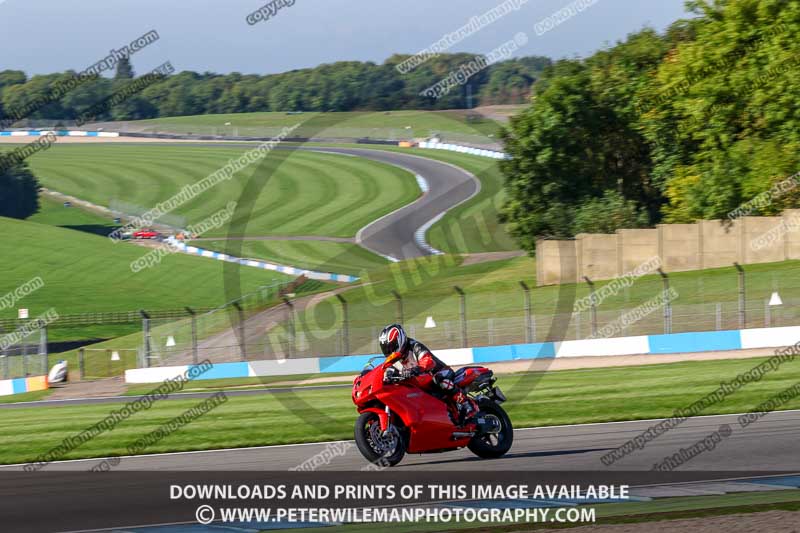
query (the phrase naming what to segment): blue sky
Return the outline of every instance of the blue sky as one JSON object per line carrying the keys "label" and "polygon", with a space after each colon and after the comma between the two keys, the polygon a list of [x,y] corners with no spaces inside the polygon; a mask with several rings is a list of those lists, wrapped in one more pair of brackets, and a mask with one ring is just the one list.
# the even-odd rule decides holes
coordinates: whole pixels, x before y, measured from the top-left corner
{"label": "blue sky", "polygon": [[[293,6],[280,9],[274,17],[254,25],[246,23],[246,16],[267,3],[261,0],[0,0],[0,34],[3,40],[0,69],[20,69],[32,74],[82,69],[108,55],[110,49],[117,49],[150,30],[157,30],[160,40],[132,57],[138,74],[170,60],[177,70],[255,73],[274,73],[341,60],[382,61],[395,52],[413,53],[426,47],[504,0],[296,0]],[[536,23],[572,2],[565,0],[519,0],[520,9],[460,42],[450,51],[485,53],[507,41],[520,31],[528,33],[530,40],[516,55],[546,55],[554,58],[584,56],[648,25],[660,30],[685,15],[683,0],[583,0],[590,7],[539,37],[534,30]]]}

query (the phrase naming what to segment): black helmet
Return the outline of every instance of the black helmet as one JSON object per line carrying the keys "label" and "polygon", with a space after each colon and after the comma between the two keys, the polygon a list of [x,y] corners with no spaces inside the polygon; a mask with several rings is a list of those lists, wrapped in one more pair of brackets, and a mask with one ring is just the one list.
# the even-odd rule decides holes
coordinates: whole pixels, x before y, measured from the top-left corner
{"label": "black helmet", "polygon": [[392,324],[385,327],[381,332],[379,338],[379,342],[383,356],[388,356],[393,353],[397,352],[402,353],[406,351],[408,344],[408,338],[402,326],[398,324]]}

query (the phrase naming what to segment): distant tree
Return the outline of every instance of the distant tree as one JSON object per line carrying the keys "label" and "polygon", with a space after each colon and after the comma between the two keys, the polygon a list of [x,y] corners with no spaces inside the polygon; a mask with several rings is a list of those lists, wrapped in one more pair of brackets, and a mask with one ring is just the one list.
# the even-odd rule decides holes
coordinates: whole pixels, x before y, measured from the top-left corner
{"label": "distant tree", "polygon": [[647,227],[649,223],[647,214],[637,207],[634,201],[625,199],[620,193],[614,190],[607,190],[602,197],[590,199],[579,206],[574,213],[572,228],[572,233],[576,234],[583,233],[613,233],[618,229]]}
{"label": "distant tree", "polygon": [[121,58],[117,64],[115,79],[133,79],[135,75],[130,62],[129,58]]}
{"label": "distant tree", "polygon": [[13,165],[4,170],[0,170],[0,216],[21,219],[27,218],[37,212],[39,208],[38,194],[40,187],[38,182],[25,162]]}
{"label": "distant tree", "polygon": [[[639,128],[652,145],[654,179],[664,184],[669,203],[663,210],[667,222],[691,222],[697,219],[726,218],[729,212],[800,170],[800,78],[797,73],[800,62],[800,3],[781,0],[751,0],[721,1],[695,0],[688,4],[697,16],[689,30],[693,37],[691,41],[679,43],[639,92],[646,104]],[[777,196],[771,202],[759,204],[752,214],[771,215],[787,207],[800,207],[800,199],[796,187]]]}
{"label": "distant tree", "polygon": [[[372,62],[344,61],[276,74],[258,75],[200,73],[184,71],[146,88],[138,95],[118,105],[97,120],[121,120],[202,114],[271,111],[381,111],[398,109],[454,109],[467,107],[467,92],[464,85],[456,85],[442,98],[422,97],[421,92],[446,78],[476,58],[473,53],[444,54],[431,58],[404,75],[395,67],[410,56],[393,55],[380,65]],[[518,103],[527,99],[533,84],[551,60],[541,57],[526,57],[493,64],[470,77],[469,84],[475,103]],[[128,83],[135,75],[129,59],[120,59],[113,80],[103,77],[77,86],[30,115],[34,119],[75,119],[88,107],[107,98]],[[25,109],[25,104],[47,95],[58,79],[75,76],[73,72],[33,76],[29,79],[20,71],[0,71],[0,110]]]}
{"label": "distant tree", "polygon": [[[524,249],[533,251],[538,237],[572,237],[576,231],[603,230],[628,224],[657,223],[664,200],[662,190],[651,179],[652,164],[646,139],[636,128],[635,96],[640,86],[658,66],[669,49],[669,44],[653,30],[647,29],[629,36],[627,40],[584,60],[562,60],[547,69],[544,76],[536,83],[531,105],[512,120],[502,133],[506,151],[514,157],[500,164],[506,180],[507,201],[501,214],[510,231]],[[625,215],[616,219],[610,211],[619,208],[624,209]],[[593,223],[594,215],[602,218]]]}

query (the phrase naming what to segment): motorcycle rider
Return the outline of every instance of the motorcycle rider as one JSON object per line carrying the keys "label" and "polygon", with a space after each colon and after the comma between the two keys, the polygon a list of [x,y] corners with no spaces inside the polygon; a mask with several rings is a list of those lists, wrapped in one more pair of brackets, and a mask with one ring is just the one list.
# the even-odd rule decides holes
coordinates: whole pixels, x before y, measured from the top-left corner
{"label": "motorcycle rider", "polygon": [[433,390],[437,388],[446,394],[455,407],[459,415],[459,424],[463,424],[479,410],[474,401],[459,388],[454,383],[455,372],[436,356],[422,343],[414,339],[409,338],[400,324],[392,324],[385,327],[380,333],[379,342],[383,355],[388,356],[394,353],[400,353],[402,357],[400,361],[403,367],[400,376],[401,380],[419,377],[417,382],[420,387],[426,390]]}

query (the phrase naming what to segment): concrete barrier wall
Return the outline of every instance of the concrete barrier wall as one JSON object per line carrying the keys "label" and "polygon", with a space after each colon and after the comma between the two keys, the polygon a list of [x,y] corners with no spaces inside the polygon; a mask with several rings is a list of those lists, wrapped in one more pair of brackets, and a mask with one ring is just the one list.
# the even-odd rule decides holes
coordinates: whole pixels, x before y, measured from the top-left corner
{"label": "concrete barrier wall", "polygon": [[700,226],[696,224],[667,224],[657,226],[658,233],[658,255],[661,259],[662,267],[666,272],[672,272],[694,270],[702,268],[701,256],[702,252],[700,233]]}
{"label": "concrete barrier wall", "polygon": [[659,254],[658,229],[625,229],[617,232],[617,256],[618,260],[617,275],[634,270],[640,265],[648,261]]}
{"label": "concrete barrier wall", "polygon": [[[786,259],[800,259],[800,231],[788,231],[784,237],[784,251]],[[783,212],[784,223],[788,224],[792,227],[800,226],[800,209],[788,209]]]}
{"label": "concrete barrier wall", "polygon": [[[654,229],[622,229],[613,234],[579,234],[572,240],[537,240],[537,285],[583,282],[584,275],[595,281],[611,279],[632,271],[654,257],[659,257],[664,272],[675,272],[732,266],[734,262],[741,264],[768,263],[800,258],[800,210],[792,209],[773,217],[741,217],[733,221],[705,220],[692,224],[663,224]],[[564,266],[571,256],[575,256],[575,268]]]}
{"label": "concrete barrier wall", "polygon": [[581,281],[584,276],[594,279],[608,279],[618,276],[618,235],[594,234],[577,234],[576,239],[578,266],[578,277]]}
{"label": "concrete barrier wall", "polygon": [[741,220],[737,220],[732,223],[726,223],[715,220],[699,221],[702,245],[701,258],[701,268],[713,268],[730,266],[735,262],[740,262],[741,231]]}
{"label": "concrete barrier wall", "polygon": [[[537,258],[536,262],[537,276],[537,281],[542,285],[558,284],[562,279],[575,279],[578,277],[577,268],[577,250],[575,241],[542,240],[537,243]],[[797,250],[800,252],[800,245]]]}
{"label": "concrete barrier wall", "polygon": [[786,249],[782,226],[785,217],[743,217],[740,230],[742,234],[741,263],[746,264],[776,262],[786,260]]}
{"label": "concrete barrier wall", "polygon": [[[761,348],[776,348],[793,345],[800,342],[800,326],[688,333],[581,340],[469,348],[436,351],[436,355],[451,366],[549,358],[693,353],[710,351]],[[359,372],[374,355],[347,356],[215,364],[212,369],[199,375],[196,379],[236,378],[345,372],[354,374]],[[126,370],[125,378],[126,383],[157,383],[187,374],[188,366],[176,366]]]}
{"label": "concrete barrier wall", "polygon": [[4,396],[49,389],[49,385],[47,376],[34,376],[30,377],[5,380],[0,380],[0,396]]}

